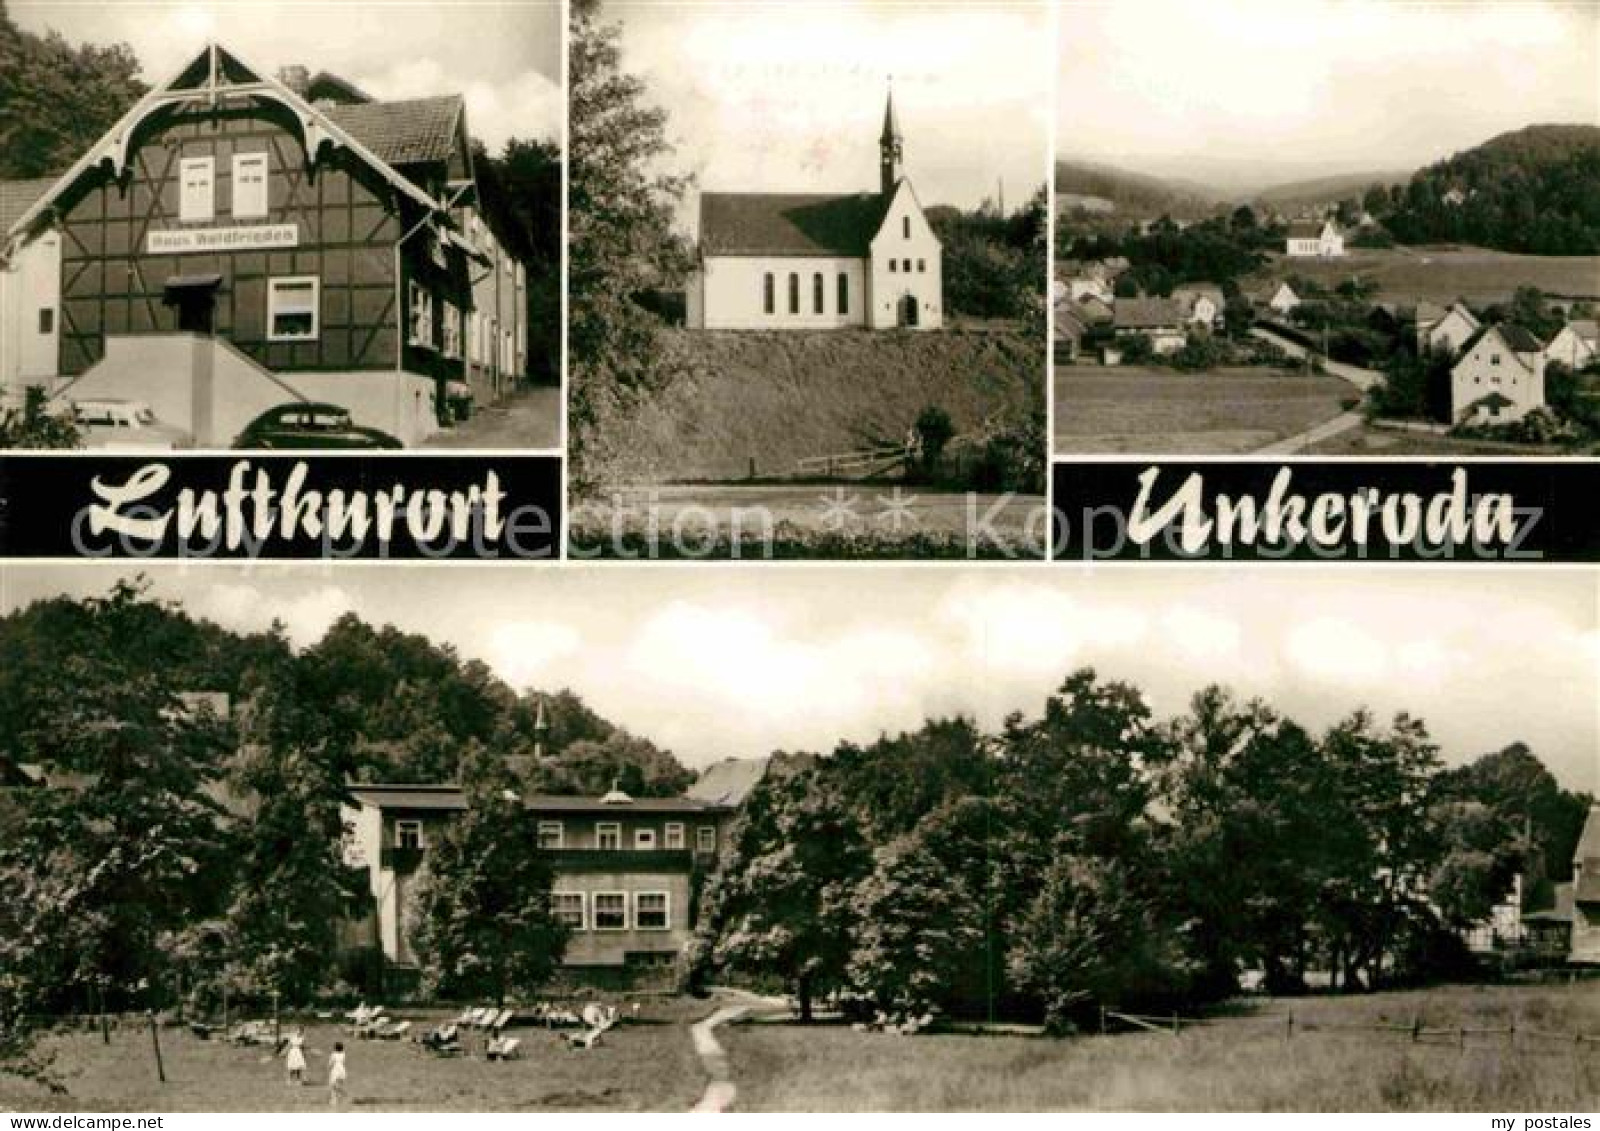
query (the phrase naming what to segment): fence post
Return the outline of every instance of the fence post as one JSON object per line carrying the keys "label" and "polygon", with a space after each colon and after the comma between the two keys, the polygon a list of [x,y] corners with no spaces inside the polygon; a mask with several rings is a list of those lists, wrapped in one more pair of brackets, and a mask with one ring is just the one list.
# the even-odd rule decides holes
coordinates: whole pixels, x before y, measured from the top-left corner
{"label": "fence post", "polygon": [[1099,1007],[1099,1015],[1100,1033],[1103,1037],[1107,1033],[1106,1010],[1102,1003]]}
{"label": "fence post", "polygon": [[1175,1037],[1180,1034],[1180,1019],[1178,1014],[1175,1011],[1172,1017],[1172,1032]]}
{"label": "fence post", "polygon": [[1292,1040],[1294,1033],[1294,1016],[1291,1009],[1287,1016],[1286,1023],[1286,1040]]}
{"label": "fence post", "polygon": [[147,1015],[159,1082],[166,1083],[157,1022],[154,1010],[147,1010]]}
{"label": "fence post", "polygon": [[1414,1017],[1411,1033],[1412,1042],[1415,1043],[1419,1041],[1422,1024],[1420,1014],[1416,1014]]}
{"label": "fence post", "polygon": [[1466,1030],[1464,1026],[1458,1026],[1458,1050],[1464,1053],[1466,1044]]}

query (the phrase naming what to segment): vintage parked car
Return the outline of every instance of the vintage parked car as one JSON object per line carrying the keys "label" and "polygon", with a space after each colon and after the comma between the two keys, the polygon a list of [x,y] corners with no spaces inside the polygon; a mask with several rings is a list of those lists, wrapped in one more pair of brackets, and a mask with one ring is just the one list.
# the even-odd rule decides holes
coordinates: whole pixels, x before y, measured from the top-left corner
{"label": "vintage parked car", "polygon": [[192,447],[192,436],[181,428],[160,421],[147,403],[135,400],[107,399],[84,399],[68,403],[85,449],[113,452],[163,451]]}
{"label": "vintage parked car", "polygon": [[237,437],[233,446],[237,449],[399,449],[404,446],[397,438],[379,430],[354,424],[348,409],[332,404],[307,402],[283,404],[273,407],[254,419]]}

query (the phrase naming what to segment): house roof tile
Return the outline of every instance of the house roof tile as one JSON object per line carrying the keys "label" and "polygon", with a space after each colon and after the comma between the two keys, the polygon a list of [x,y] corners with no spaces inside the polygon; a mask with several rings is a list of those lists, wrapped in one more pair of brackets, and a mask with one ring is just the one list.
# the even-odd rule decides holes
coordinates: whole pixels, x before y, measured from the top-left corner
{"label": "house roof tile", "polygon": [[21,216],[52,187],[58,177],[0,181],[0,236],[4,235]]}
{"label": "house roof tile", "polygon": [[878,193],[841,195],[703,192],[700,205],[700,242],[705,255],[866,256],[889,205],[889,199]]}

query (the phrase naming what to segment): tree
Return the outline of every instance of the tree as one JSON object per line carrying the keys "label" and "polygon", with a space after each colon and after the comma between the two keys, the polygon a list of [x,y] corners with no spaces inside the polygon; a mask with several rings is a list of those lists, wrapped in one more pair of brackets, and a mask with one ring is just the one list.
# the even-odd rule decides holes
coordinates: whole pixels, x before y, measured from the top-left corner
{"label": "tree", "polygon": [[179,667],[141,662],[140,637],[159,631],[169,611],[144,597],[142,585],[120,581],[106,597],[84,600],[73,653],[59,661],[47,709],[28,716],[11,741],[16,759],[41,766],[47,783],[30,792],[20,825],[0,841],[0,869],[20,880],[8,910],[22,920],[54,924],[24,961],[40,993],[59,1006],[63,995],[105,981],[124,998],[141,987],[157,992],[168,964],[162,945],[167,933],[216,910],[223,892],[222,813],[206,793],[231,742],[226,720],[182,697],[189,690]]}
{"label": "tree", "polygon": [[635,301],[644,292],[682,287],[693,264],[684,240],[672,230],[673,215],[689,179],[660,171],[672,152],[663,111],[647,103],[644,82],[621,69],[620,29],[601,23],[598,0],[576,0],[571,9],[569,68],[568,303],[570,475],[581,492],[615,474],[627,454],[608,446],[608,437],[618,434],[613,422],[628,414],[644,396],[668,386],[674,373],[660,345],[661,320]]}
{"label": "tree", "polygon": [[563,954],[569,931],[552,913],[550,861],[537,842],[536,822],[516,792],[516,782],[498,761],[475,749],[463,756],[463,784],[467,806],[430,848],[414,897],[414,946],[430,990],[442,996],[462,998],[488,996],[501,1006],[513,992],[531,993],[548,980]]}
{"label": "tree", "polygon": [[45,389],[41,386],[29,386],[25,391],[22,409],[8,408],[0,412],[0,449],[17,448],[44,449],[71,449],[79,447],[81,436],[75,421],[70,414],[49,411]]}
{"label": "tree", "polygon": [[948,412],[936,405],[928,405],[920,412],[913,425],[913,429],[917,442],[917,471],[924,476],[930,477],[937,473],[946,446],[954,435],[955,429]]}
{"label": "tree", "polygon": [[140,66],[130,47],[122,43],[104,48],[88,44],[73,47],[55,30],[41,36],[19,29],[0,5],[0,178],[38,178],[63,173],[148,90],[137,77]]}
{"label": "tree", "polygon": [[304,685],[310,670],[297,663],[279,629],[271,635],[278,651],[254,672],[239,709],[239,752],[230,771],[230,785],[248,804],[236,834],[232,897],[221,922],[227,981],[231,987],[258,995],[277,991],[291,1001],[304,1002],[329,981],[338,949],[338,926],[356,904],[358,889],[341,856],[345,830],[341,808],[354,760],[351,737],[318,709],[315,690]]}
{"label": "tree", "polygon": [[730,850],[706,891],[705,912],[697,943],[699,973],[715,969],[753,977],[778,979],[795,998],[803,1021],[810,1021],[817,999],[847,986],[855,920],[852,903],[856,886],[872,864],[856,818],[822,767],[809,767],[791,775],[767,776],[752,792],[732,833]]}

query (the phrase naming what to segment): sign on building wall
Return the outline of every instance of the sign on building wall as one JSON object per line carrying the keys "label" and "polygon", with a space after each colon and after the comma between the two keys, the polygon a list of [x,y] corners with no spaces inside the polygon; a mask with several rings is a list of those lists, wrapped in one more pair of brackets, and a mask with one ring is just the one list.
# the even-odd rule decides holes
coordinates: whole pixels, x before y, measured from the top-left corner
{"label": "sign on building wall", "polygon": [[295,223],[227,228],[153,231],[148,234],[147,254],[175,254],[296,247],[298,243],[298,227]]}

